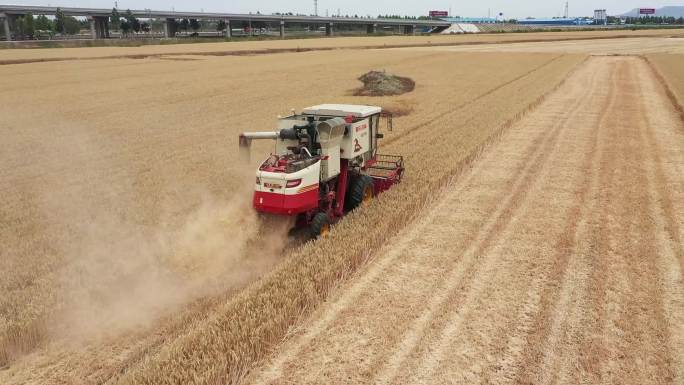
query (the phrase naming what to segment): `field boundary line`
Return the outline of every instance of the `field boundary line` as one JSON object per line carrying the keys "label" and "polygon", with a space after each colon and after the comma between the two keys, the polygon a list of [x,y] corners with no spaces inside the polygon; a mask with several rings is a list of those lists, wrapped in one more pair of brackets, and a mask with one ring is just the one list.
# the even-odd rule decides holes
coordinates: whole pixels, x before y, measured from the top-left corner
{"label": "field boundary line", "polygon": [[[638,108],[643,112],[637,115],[646,128],[638,132],[640,138],[647,148],[640,148],[644,156],[644,177],[650,198],[646,205],[651,215],[652,220],[651,225],[655,229],[660,228],[665,230],[668,236],[660,238],[657,231],[654,231],[653,242],[656,249],[671,255],[679,262],[680,275],[684,257],[678,224],[672,202],[673,198],[668,188],[670,181],[662,167],[665,162],[661,156],[662,148],[649,118],[643,111],[647,111],[648,107],[645,102],[645,93],[643,85],[637,81],[636,87],[640,96]],[[662,276],[653,289],[658,291],[660,295],[652,298],[657,307],[660,316],[655,319],[662,332],[658,335],[668,347],[665,358],[674,378],[681,380],[682,370],[678,365],[682,358],[672,352],[678,351],[672,337],[674,325],[669,324],[669,317],[676,317],[668,310],[667,299],[668,290],[664,282],[667,278]],[[649,258],[648,265],[650,272],[657,274],[662,274],[662,267],[657,264],[665,257],[660,254],[659,259]],[[653,88],[657,91],[657,85]]]}

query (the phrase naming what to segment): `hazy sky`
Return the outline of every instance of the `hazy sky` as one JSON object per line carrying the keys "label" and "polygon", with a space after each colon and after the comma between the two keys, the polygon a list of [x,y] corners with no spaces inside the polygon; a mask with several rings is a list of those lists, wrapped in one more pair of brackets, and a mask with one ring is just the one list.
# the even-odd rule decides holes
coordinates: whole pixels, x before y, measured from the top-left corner
{"label": "hazy sky", "polygon": [[[341,14],[377,15],[381,14],[426,15],[429,10],[452,10],[453,15],[476,17],[487,16],[489,9],[493,15],[502,11],[505,18],[542,17],[562,16],[565,1],[561,0],[473,0],[467,1],[445,0],[418,0],[397,2],[376,0],[318,0],[319,15],[325,15],[327,9],[330,14],[336,13],[339,7]],[[213,0],[118,0],[118,8],[169,10],[173,9],[191,11],[248,13],[259,11],[263,13],[284,12],[293,12],[313,14],[314,0],[233,0],[229,1]],[[684,5],[684,0],[575,0],[569,2],[569,16],[592,16],[594,8],[606,8],[609,14],[620,14],[637,7],[648,8],[657,8],[667,5]],[[1,3],[10,4],[66,6],[103,7],[109,8],[114,6],[114,0],[0,0]]]}

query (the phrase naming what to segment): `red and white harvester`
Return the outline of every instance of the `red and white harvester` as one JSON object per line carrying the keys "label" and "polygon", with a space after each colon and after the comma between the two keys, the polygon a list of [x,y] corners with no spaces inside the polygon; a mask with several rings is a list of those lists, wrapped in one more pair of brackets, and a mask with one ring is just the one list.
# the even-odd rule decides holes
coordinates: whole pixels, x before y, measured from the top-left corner
{"label": "red and white harvester", "polygon": [[323,104],[306,108],[299,114],[294,113],[278,120],[276,131],[268,132],[245,132],[240,135],[239,142],[242,155],[249,159],[251,141],[258,139],[276,140],[275,151],[257,169],[253,206],[258,212],[296,217],[297,227],[307,226],[312,236],[327,235],[332,224],[348,212],[361,205],[367,205],[374,196],[400,182],[404,169],[402,156],[378,154],[378,142],[383,136],[379,131],[381,118],[387,118],[387,126],[391,127],[391,115],[383,113],[380,107],[360,105]]}

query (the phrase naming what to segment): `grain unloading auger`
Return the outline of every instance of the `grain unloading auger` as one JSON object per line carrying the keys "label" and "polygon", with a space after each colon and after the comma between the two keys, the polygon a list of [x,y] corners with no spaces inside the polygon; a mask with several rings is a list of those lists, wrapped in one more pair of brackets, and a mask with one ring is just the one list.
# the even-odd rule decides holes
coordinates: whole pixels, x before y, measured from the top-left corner
{"label": "grain unloading auger", "polygon": [[276,140],[275,151],[257,169],[253,206],[259,212],[296,217],[297,227],[308,227],[312,236],[327,235],[332,224],[348,212],[361,205],[368,205],[376,195],[400,182],[404,169],[402,156],[377,154],[378,142],[383,136],[379,131],[381,118],[386,117],[389,126],[392,115],[384,114],[379,106],[325,104],[306,108],[301,113],[278,119],[277,130],[270,132],[245,132],[240,135],[239,143],[242,156],[249,160],[251,141],[259,139]]}

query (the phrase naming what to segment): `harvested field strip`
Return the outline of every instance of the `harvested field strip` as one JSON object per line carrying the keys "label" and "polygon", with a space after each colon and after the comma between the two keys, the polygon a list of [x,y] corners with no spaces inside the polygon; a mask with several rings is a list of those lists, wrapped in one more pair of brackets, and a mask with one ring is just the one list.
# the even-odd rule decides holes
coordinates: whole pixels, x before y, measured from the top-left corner
{"label": "harvested field strip", "polygon": [[[423,134],[416,138],[407,135],[405,140],[394,144],[386,150],[405,153],[413,167],[404,184],[389,192],[372,207],[354,214],[337,225],[330,238],[306,246],[289,256],[287,261],[267,278],[226,304],[204,324],[166,348],[163,353],[138,367],[132,368],[121,380],[126,383],[164,383],[169,380],[169,373],[175,373],[173,378],[202,383],[220,380],[228,374],[227,380],[236,381],[243,375],[279,341],[293,323],[323,299],[330,290],[359,266],[390,236],[434,199],[434,191],[451,179],[476,158],[479,151],[490,138],[512,123],[511,119],[520,119],[520,112],[555,85],[582,59],[567,57],[551,65],[532,79],[526,79],[527,88],[517,83],[487,97],[496,100],[512,100],[517,96],[515,106],[501,106],[501,114],[491,111],[487,114],[475,107],[470,113],[477,116],[469,119],[471,125],[463,129],[470,134],[459,137],[444,135],[446,131],[456,129],[451,121],[438,121],[428,135]],[[372,218],[383,218],[372,231],[367,231],[361,239],[356,230]],[[351,234],[355,234],[356,244],[345,243],[345,251],[338,250],[338,245]],[[490,110],[495,103],[483,103],[480,108]],[[520,88],[528,89],[528,96],[520,95]],[[435,169],[435,165],[441,165],[438,173]]]}
{"label": "harvested field strip", "polygon": [[[341,290],[295,332],[261,369],[249,377],[249,383],[343,384],[464,383],[518,384],[523,383],[681,383],[684,352],[684,287],[680,260],[682,244],[672,234],[680,234],[684,212],[684,152],[680,120],[646,63],[635,57],[594,57],[576,71],[560,89],[504,134],[473,166],[471,171],[448,186],[442,198],[378,252],[376,262]],[[612,119],[618,112],[624,119]]]}
{"label": "harvested field strip", "polygon": [[[467,299],[471,301],[485,296],[484,291],[490,286],[495,284],[496,276],[492,270],[492,260],[483,261],[475,256],[488,255],[494,244],[495,237],[510,232],[529,193],[539,182],[541,174],[549,174],[548,157],[558,145],[562,129],[570,119],[570,115],[556,121],[547,131],[531,142],[518,168],[508,171],[513,178],[507,183],[511,191],[497,203],[497,207],[481,226],[476,239],[471,242],[461,258],[469,260],[458,262],[456,271],[463,269],[462,264],[468,265],[466,274],[449,275],[445,282],[446,288],[437,289],[437,293],[445,293],[444,299],[438,302],[431,300],[430,311],[421,315],[426,318],[418,322],[421,338],[414,341],[404,340],[399,351],[406,352],[402,358],[395,361],[394,356],[389,360],[391,377],[382,370],[378,376],[382,383],[393,383],[407,357],[421,346],[430,347],[430,337],[427,333],[427,327],[438,324],[437,330],[442,330],[436,350],[430,352],[437,357],[444,357],[449,345],[441,341],[452,338],[465,321],[458,310],[470,308],[473,304],[460,301],[456,286],[472,287]],[[437,369],[438,360],[423,358],[427,365],[424,376],[429,377]],[[570,114],[575,113],[584,106],[584,97],[571,101]],[[588,82],[587,93],[592,92],[595,78]],[[416,334],[415,324],[406,335],[412,336]],[[444,312],[444,308],[451,308],[451,312]],[[472,281],[479,277],[477,284]]]}

